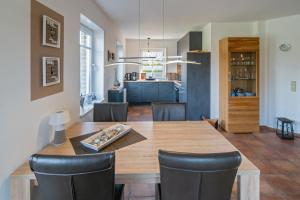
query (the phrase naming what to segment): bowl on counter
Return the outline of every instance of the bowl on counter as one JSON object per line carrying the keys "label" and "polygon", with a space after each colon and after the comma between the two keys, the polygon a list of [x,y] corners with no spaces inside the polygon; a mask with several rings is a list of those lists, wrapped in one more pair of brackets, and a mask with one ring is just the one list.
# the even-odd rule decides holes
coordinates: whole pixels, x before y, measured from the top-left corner
{"label": "bowl on counter", "polygon": [[145,79],[147,80],[151,80],[152,81],[157,79],[150,77]]}

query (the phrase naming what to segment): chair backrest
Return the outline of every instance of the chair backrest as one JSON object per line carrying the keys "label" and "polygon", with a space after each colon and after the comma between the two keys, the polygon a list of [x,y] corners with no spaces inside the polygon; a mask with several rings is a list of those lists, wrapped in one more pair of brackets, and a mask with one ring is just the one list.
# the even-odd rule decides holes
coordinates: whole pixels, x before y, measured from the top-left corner
{"label": "chair backrest", "polygon": [[231,192],[238,168],[241,162],[241,156],[239,152],[220,153],[212,154],[196,154],[180,153],[161,151],[160,149],[159,154],[161,187],[161,200],[180,200],[184,199],[193,200],[230,200]]}
{"label": "chair backrest", "polygon": [[185,121],[186,119],[186,105],[183,103],[152,103],[152,107],[153,121]]}
{"label": "chair backrest", "polygon": [[97,200],[101,199],[110,200],[114,199],[115,157],[114,153],[104,153],[102,154],[98,154],[74,156],[66,156],[40,155],[36,154],[31,156],[30,162],[30,166],[36,177],[37,178],[38,186],[36,190],[35,199],[40,200]]}
{"label": "chair backrest", "polygon": [[94,122],[122,122],[127,121],[128,105],[128,103],[95,103],[94,106],[94,114],[93,119],[94,117]]}

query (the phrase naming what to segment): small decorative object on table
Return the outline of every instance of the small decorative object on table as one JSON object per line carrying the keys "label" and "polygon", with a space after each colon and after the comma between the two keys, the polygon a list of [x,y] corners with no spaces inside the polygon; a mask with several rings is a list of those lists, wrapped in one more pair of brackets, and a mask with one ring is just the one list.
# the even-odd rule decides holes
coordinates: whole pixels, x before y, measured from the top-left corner
{"label": "small decorative object on table", "polygon": [[68,111],[64,110],[63,111],[59,111],[51,115],[49,121],[49,125],[53,126],[55,133],[53,143],[55,145],[63,144],[66,140],[65,129],[65,124],[70,121],[70,116]]}
{"label": "small decorative object on table", "polygon": [[[276,132],[277,136],[281,137],[283,139],[294,139],[294,132],[293,123],[295,122],[287,118],[282,117],[278,117],[277,120],[277,125]],[[281,125],[281,130],[280,128]]]}
{"label": "small decorative object on table", "polygon": [[88,148],[98,151],[101,149],[102,149],[116,140],[130,132],[131,128],[129,126],[122,124],[117,124],[113,126],[112,126],[101,131],[82,141],[81,140],[81,144]]}

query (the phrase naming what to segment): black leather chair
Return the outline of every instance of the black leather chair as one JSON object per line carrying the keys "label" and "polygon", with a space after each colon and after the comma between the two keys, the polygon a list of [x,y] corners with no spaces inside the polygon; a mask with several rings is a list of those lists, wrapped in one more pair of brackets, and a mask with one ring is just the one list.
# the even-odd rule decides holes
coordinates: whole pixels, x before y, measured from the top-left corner
{"label": "black leather chair", "polygon": [[198,154],[180,153],[170,152],[159,150],[160,176],[161,183],[158,187],[158,199],[165,200],[230,200],[231,196],[231,192],[238,168],[241,162],[241,156],[239,152],[220,153],[212,154]]}
{"label": "black leather chair", "polygon": [[186,111],[186,105],[183,103],[152,103],[152,107],[153,121],[185,121],[186,119],[186,114],[185,109]]}
{"label": "black leather chair", "polygon": [[95,103],[94,106],[94,122],[122,122],[127,121],[128,105],[128,103]]}
{"label": "black leather chair", "polygon": [[30,166],[36,177],[37,178],[38,186],[34,187],[31,193],[34,200],[114,200],[121,199],[122,197],[124,185],[114,185],[115,173],[115,157],[114,153],[103,153],[101,154],[97,154],[73,156],[37,155],[39,154],[32,155],[30,162]]}

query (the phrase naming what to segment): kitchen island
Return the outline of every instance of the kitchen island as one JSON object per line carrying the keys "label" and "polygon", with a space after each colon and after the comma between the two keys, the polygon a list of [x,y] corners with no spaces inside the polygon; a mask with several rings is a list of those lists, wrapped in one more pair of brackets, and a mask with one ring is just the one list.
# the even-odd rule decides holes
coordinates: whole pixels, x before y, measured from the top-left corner
{"label": "kitchen island", "polygon": [[164,102],[176,102],[176,89],[175,84],[177,84],[177,82],[172,80],[139,80],[135,81],[124,81],[124,87],[126,88],[127,92],[127,99],[128,103],[132,104],[141,103]]}

